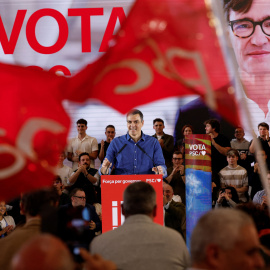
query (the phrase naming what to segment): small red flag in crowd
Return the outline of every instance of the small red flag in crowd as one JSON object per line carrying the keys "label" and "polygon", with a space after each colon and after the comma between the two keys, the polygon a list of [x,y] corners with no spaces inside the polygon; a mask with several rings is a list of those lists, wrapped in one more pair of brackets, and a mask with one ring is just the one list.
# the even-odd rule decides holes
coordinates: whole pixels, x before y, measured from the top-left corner
{"label": "small red flag in crowd", "polygon": [[1,104],[0,109],[1,120],[0,129],[0,182],[1,186],[0,199],[8,199],[19,195],[20,193],[44,186],[51,186],[54,175],[53,170],[58,161],[60,151],[65,147],[70,124],[69,118],[62,106],[62,102],[63,98],[59,87],[67,80],[51,73],[15,66],[0,64],[0,80],[1,82],[0,95]]}
{"label": "small red flag in crowd", "polygon": [[125,113],[137,106],[169,97],[199,94],[211,108],[216,110],[229,121],[239,125],[238,113],[233,95],[228,90],[229,80],[218,40],[213,25],[213,14],[205,5],[205,1],[176,0],[138,0],[135,4],[115,39],[111,41],[112,45],[104,56],[80,72],[72,78],[66,93],[67,98],[74,101],[84,101],[88,98],[98,99],[122,113]]}

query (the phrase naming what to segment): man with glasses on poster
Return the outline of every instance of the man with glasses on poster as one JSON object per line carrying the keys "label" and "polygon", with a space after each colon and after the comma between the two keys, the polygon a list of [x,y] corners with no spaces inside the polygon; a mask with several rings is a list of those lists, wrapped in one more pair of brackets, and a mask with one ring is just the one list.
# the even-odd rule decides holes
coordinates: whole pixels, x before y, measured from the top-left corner
{"label": "man with glasses on poster", "polygon": [[270,104],[268,105],[270,97],[270,86],[269,82],[270,78],[270,4],[269,0],[224,0],[224,9],[228,23],[229,34],[239,68],[239,74],[245,90],[245,96],[252,119],[252,129],[257,130],[256,126],[257,126],[259,122],[270,120],[269,108]]}

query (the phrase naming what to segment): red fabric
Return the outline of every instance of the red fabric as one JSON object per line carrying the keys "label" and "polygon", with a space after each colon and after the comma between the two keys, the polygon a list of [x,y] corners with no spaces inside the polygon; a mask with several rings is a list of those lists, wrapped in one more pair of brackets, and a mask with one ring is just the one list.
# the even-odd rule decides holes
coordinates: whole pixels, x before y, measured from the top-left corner
{"label": "red fabric", "polygon": [[[216,94],[217,109],[225,118],[235,124],[239,124],[238,115],[234,100],[234,96],[228,93],[227,88],[224,88],[229,82],[222,55],[214,28],[210,27],[209,11],[205,6],[204,1],[174,0],[138,0],[134,6],[121,29],[113,42],[114,46],[110,47],[105,55],[94,63],[89,65],[82,71],[72,78],[66,93],[68,99],[81,102],[88,98],[98,99],[122,113],[126,113],[134,107],[168,97],[198,94],[206,99],[206,82],[195,85],[188,80],[198,80],[202,78],[208,78],[210,88],[214,91],[221,89]],[[194,57],[199,58],[197,62]],[[228,103],[231,110],[228,110]]]}
{"label": "red fabric", "polygon": [[66,82],[66,79],[47,72],[19,67],[0,64],[0,79],[1,83],[0,94],[0,98],[1,102],[0,111],[1,118],[0,123],[0,180],[1,186],[0,199],[6,200],[18,195],[22,192],[28,191],[43,186],[48,186],[52,184],[53,175],[52,169],[57,163],[59,155],[59,151],[65,147],[70,124],[70,120],[62,106],[62,102],[63,98],[59,87]]}

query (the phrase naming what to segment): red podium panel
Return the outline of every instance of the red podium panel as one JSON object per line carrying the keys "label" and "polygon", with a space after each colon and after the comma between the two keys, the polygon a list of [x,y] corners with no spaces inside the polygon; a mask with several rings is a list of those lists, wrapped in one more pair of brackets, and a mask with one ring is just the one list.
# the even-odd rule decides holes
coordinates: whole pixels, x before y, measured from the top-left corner
{"label": "red podium panel", "polygon": [[102,215],[102,233],[114,229],[121,225],[124,221],[124,217],[121,213],[121,204],[123,201],[123,193],[126,187],[131,183],[144,181],[152,185],[156,191],[157,197],[157,215],[154,221],[159,224],[163,225],[164,221],[163,214],[163,196],[162,175],[157,175],[152,174],[148,175],[105,175],[101,176],[101,192]]}

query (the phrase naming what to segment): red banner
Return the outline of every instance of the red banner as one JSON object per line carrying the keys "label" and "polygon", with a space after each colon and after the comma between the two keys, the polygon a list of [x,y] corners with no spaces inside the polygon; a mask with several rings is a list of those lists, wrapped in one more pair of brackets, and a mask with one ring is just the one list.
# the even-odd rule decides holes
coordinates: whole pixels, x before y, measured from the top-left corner
{"label": "red banner", "polygon": [[152,185],[156,191],[157,211],[157,215],[154,220],[157,223],[163,225],[164,221],[163,212],[163,188],[162,183],[163,183],[161,175],[104,175],[101,177],[102,203],[102,233],[114,229],[121,225],[124,221],[124,217],[121,213],[121,205],[123,201],[123,193],[127,186],[132,183],[144,181]]}
{"label": "red banner", "polygon": [[[75,101],[83,101],[87,98],[98,99],[121,112],[125,113],[136,106],[169,97],[197,94],[201,95],[212,108],[217,110],[230,121],[238,123],[238,114],[232,92],[228,91],[229,80],[223,58],[213,25],[213,14],[205,5],[205,1],[192,1],[184,0],[180,1],[164,0],[138,0],[134,6],[115,39],[111,41],[112,46],[102,58],[87,67],[81,72],[71,79],[71,83],[66,97]],[[230,104],[230,110],[227,110],[224,104]]]}
{"label": "red banner", "polygon": [[0,65],[0,79],[1,83],[0,96],[1,103],[0,112],[1,116],[0,127],[0,178],[1,188],[0,199],[8,199],[35,188],[52,184],[53,175],[53,171],[58,161],[59,153],[65,146],[70,124],[69,119],[62,106],[62,97],[60,86],[66,79],[62,78],[50,73],[13,66],[4,65]]}

